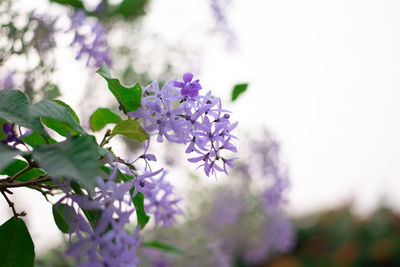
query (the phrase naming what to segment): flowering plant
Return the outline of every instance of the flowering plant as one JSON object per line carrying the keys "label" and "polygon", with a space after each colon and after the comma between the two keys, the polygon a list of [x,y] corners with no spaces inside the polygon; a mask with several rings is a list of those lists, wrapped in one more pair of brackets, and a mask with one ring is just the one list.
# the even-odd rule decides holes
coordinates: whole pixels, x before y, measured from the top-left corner
{"label": "flowering plant", "polygon": [[[111,124],[116,124],[113,128],[107,129],[100,142],[80,126],[79,119],[70,106],[58,100],[43,100],[30,106],[25,94],[17,90],[5,89],[0,91],[0,122],[2,126],[0,153],[0,171],[4,178],[0,179],[0,191],[15,215],[0,227],[0,235],[4,249],[0,251],[0,260],[7,265],[32,266],[34,257],[33,244],[22,217],[26,214],[18,209],[8,196],[18,187],[26,187],[39,191],[46,197],[58,192],[63,195],[53,206],[54,220],[60,230],[69,235],[69,247],[66,254],[75,258],[79,266],[135,266],[141,262],[135,252],[141,242],[140,232],[153,216],[156,223],[166,227],[172,224],[178,215],[184,214],[178,205],[180,198],[175,195],[172,185],[167,182],[165,169],[152,170],[151,163],[157,160],[156,155],[148,153],[151,135],[156,135],[158,142],[168,141],[187,145],[186,154],[197,154],[187,160],[195,163],[199,162],[207,176],[227,171],[227,166],[233,167],[233,159],[225,157],[224,151],[237,151],[232,141],[235,137],[231,132],[238,124],[230,122],[229,111],[222,109],[221,100],[208,92],[202,96],[199,92],[202,88],[198,80],[192,81],[193,75],[187,72],[183,77],[183,82],[173,80],[166,82],[160,90],[158,80],[143,88],[138,83],[131,87],[123,86],[118,79],[112,77],[105,63],[97,72],[107,81],[109,89],[119,103],[124,118],[107,108],[98,108],[90,117],[91,132],[96,132]],[[143,144],[143,152],[132,162],[117,156],[109,144],[110,140],[118,134]],[[63,138],[58,141],[51,137],[47,129],[51,129]],[[129,231],[126,226],[136,221],[137,226],[134,231]],[[20,251],[24,251],[24,257],[19,257]],[[139,160],[145,163],[142,169]]]}

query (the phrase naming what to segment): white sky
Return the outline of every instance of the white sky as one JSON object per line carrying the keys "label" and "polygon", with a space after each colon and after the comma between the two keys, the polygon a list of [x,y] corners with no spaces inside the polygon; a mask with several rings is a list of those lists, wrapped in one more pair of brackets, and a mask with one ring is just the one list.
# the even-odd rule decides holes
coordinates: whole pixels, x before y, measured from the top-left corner
{"label": "white sky", "polygon": [[[291,170],[292,187],[290,193],[289,211],[298,214],[326,207],[334,207],[346,201],[354,200],[358,212],[369,212],[383,197],[400,211],[400,163],[400,82],[399,76],[400,66],[400,1],[362,1],[338,0],[334,1],[286,0],[273,1],[235,0],[229,18],[239,39],[240,50],[231,52],[226,49],[222,39],[204,34],[212,25],[208,1],[180,0],[154,0],[144,26],[162,34],[169,40],[181,40],[203,48],[204,54],[200,79],[203,86],[212,90],[227,100],[232,86],[238,82],[248,81],[250,85],[248,92],[240,98],[236,104],[230,106],[245,131],[258,131],[265,125],[270,129],[282,144],[282,151]],[[73,101],[76,92],[68,91],[65,96]]]}
{"label": "white sky", "polygon": [[240,51],[229,52],[223,45],[223,40],[209,37],[201,33],[211,25],[207,1],[159,1],[154,1],[147,26],[158,30],[171,40],[192,40],[193,44],[202,46],[205,50],[201,80],[203,84],[228,100],[231,87],[238,82],[248,81],[251,85],[248,91],[232,108],[239,121],[242,129],[257,131],[265,125],[274,133],[280,142],[291,171],[292,187],[290,194],[289,212],[297,214],[337,205],[354,200],[356,211],[362,213],[369,212],[384,199],[400,211],[400,185],[399,181],[400,161],[400,82],[399,78],[400,62],[400,1],[320,1],[296,1],[292,0],[268,1],[235,1],[230,13],[230,21],[239,39]]}

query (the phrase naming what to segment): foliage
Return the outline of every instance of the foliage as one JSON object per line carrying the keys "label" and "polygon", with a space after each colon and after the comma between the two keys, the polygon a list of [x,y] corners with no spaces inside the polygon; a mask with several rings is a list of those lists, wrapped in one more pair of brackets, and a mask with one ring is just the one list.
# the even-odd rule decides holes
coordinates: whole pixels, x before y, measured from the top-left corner
{"label": "foliage", "polygon": [[361,218],[353,214],[349,205],[339,208],[316,213],[296,219],[297,244],[291,253],[275,258],[270,262],[270,266],[282,266],[282,264],[287,264],[285,266],[400,266],[400,231],[399,227],[400,215],[385,207],[381,207],[367,217]]}

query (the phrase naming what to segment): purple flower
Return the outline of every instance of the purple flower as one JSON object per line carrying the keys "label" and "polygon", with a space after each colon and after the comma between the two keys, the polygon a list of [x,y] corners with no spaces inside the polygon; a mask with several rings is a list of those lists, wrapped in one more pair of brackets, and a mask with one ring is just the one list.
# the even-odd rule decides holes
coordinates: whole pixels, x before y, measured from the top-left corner
{"label": "purple flower", "polygon": [[231,124],[230,119],[229,111],[222,109],[221,99],[211,96],[211,91],[204,95],[199,95],[199,91],[201,87],[198,80],[192,81],[193,77],[192,73],[187,73],[183,75],[183,83],[173,80],[166,82],[160,91],[158,80],[145,87],[143,91],[142,104],[137,111],[130,112],[129,116],[136,118],[141,118],[143,122],[143,127],[151,135],[157,135],[157,141],[163,142],[164,137],[169,141],[175,143],[182,143],[187,144],[186,153],[190,154],[193,153],[198,154],[193,157],[189,158],[189,162],[198,162],[203,161],[199,167],[203,167],[207,176],[214,175],[218,172],[223,172],[227,173],[227,166],[234,167],[233,162],[234,158],[227,158],[223,155],[225,151],[236,152],[237,150],[231,141],[235,138],[231,133],[237,125],[237,122]]}
{"label": "purple flower", "polygon": [[185,73],[183,76],[183,82],[176,81],[172,84],[176,87],[179,88],[181,88],[181,92],[180,90],[181,95],[186,97],[188,96],[193,97],[198,96],[200,88],[201,90],[202,88],[200,84],[198,79],[192,82],[193,76],[193,74],[191,73]]}
{"label": "purple flower", "polygon": [[19,138],[14,130],[15,123],[10,124],[6,122],[3,125],[2,129],[5,134],[7,134],[7,138],[0,140],[2,143],[8,145],[9,143],[13,143],[12,146],[14,149],[17,145],[21,144],[24,145],[23,139],[32,133],[32,131],[28,131],[24,134],[23,135],[19,126],[20,135]]}
{"label": "purple flower", "polygon": [[151,181],[149,181],[150,178],[160,173],[164,169],[160,169],[154,172],[148,172],[136,177],[133,181],[134,191],[132,195],[133,197],[136,196],[137,192],[140,192],[146,195],[147,194],[151,192],[155,187],[154,183]]}

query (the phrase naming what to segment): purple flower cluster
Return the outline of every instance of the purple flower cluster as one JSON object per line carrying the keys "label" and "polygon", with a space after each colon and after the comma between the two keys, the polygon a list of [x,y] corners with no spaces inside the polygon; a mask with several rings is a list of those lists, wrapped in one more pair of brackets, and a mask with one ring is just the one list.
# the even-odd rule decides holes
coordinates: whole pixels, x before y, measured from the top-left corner
{"label": "purple flower cluster", "polygon": [[207,177],[211,174],[216,175],[217,170],[218,171],[227,173],[227,166],[233,168],[233,158],[227,158],[221,154],[225,151],[237,152],[236,148],[231,142],[235,137],[230,133],[237,127],[237,122],[231,124],[229,111],[222,109],[221,98],[213,97],[210,91],[204,95],[200,95],[199,92],[202,88],[198,80],[193,80],[193,76],[190,72],[183,75],[183,82],[173,80],[167,81],[160,90],[158,80],[144,88],[141,106],[137,111],[130,112],[129,116],[143,119],[143,128],[151,134],[157,135],[157,142],[163,142],[164,137],[169,141],[175,143],[182,143],[187,145],[186,154],[196,153],[197,155],[188,159],[192,163],[201,162],[199,167],[203,167]]}
{"label": "purple flower cluster", "polygon": [[260,141],[253,140],[253,141],[250,145],[255,153],[262,156],[258,158],[259,166],[262,176],[271,184],[264,191],[262,195],[263,200],[264,208],[267,212],[272,211],[278,210],[287,201],[284,194],[290,185],[288,171],[285,165],[281,162],[280,155],[280,148],[278,143],[274,139],[270,138],[269,139]]}
{"label": "purple flower cluster", "polygon": [[[135,196],[139,192],[143,193],[145,200],[145,210],[147,214],[151,214],[154,216],[156,225],[161,222],[162,226],[165,227],[171,226],[176,220],[175,216],[184,214],[182,210],[176,205],[182,200],[175,195],[173,186],[165,180],[167,172],[162,169],[159,170],[154,172],[145,172],[144,174],[137,176],[133,181],[134,191],[132,196]],[[129,169],[124,171],[131,175],[133,171]],[[146,161],[148,159],[142,156],[140,156]],[[145,155],[155,156],[151,154],[142,154]],[[161,175],[158,179],[157,177],[161,172]]]}
{"label": "purple flower cluster", "polygon": [[259,244],[246,252],[245,257],[246,262],[251,263],[255,263],[265,259],[271,252],[278,252],[285,253],[289,251],[293,247],[295,238],[295,234],[292,223],[286,216],[279,212],[275,212],[270,214],[268,224],[264,228],[261,234],[262,240]]}
{"label": "purple flower cluster", "polygon": [[153,214],[155,219],[155,224],[161,223],[164,228],[169,226],[176,222],[175,215],[184,215],[183,211],[176,205],[182,200],[174,194],[174,187],[164,179],[167,173],[168,172],[163,171],[160,178],[155,178],[154,176],[151,178],[155,188],[154,190],[148,191],[144,194],[146,203],[145,205],[146,213]]}
{"label": "purple flower cluster", "polygon": [[[140,226],[132,233],[128,233],[125,228],[130,222],[130,216],[134,213],[135,209],[129,191],[133,185],[133,181],[119,184],[115,183],[115,178],[118,170],[116,164],[108,180],[104,181],[99,177],[97,181],[97,187],[92,199],[85,195],[78,195],[71,193],[70,183],[62,184],[56,180],[55,181],[66,195],[56,203],[56,206],[63,202],[70,208],[66,209],[66,218],[68,218],[68,212],[72,218],[69,228],[70,232],[70,244],[66,254],[77,259],[78,266],[137,266],[141,262],[135,253],[142,240],[137,236],[140,230]],[[97,217],[94,224],[85,218],[84,213],[93,212]]]}
{"label": "purple flower cluster", "polygon": [[79,48],[79,51],[76,57],[77,61],[78,60],[85,56],[87,57],[87,65],[90,66],[100,67],[104,61],[108,66],[111,63],[109,50],[107,44],[107,32],[105,28],[101,25],[100,21],[98,21],[92,25],[90,32],[85,32],[85,27],[89,25],[87,15],[82,11],[78,11],[75,16],[71,18],[71,25],[69,31],[73,31],[75,35],[73,42],[70,44]]}

